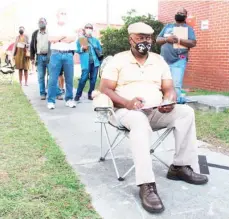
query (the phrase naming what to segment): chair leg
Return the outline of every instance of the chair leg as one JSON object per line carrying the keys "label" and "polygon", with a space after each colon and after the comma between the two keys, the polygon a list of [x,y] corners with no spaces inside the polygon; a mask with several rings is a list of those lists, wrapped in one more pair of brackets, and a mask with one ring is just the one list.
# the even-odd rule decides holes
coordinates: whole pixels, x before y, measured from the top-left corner
{"label": "chair leg", "polygon": [[102,162],[103,161],[105,161],[105,157],[103,157],[103,125],[101,122],[101,128],[100,126],[101,131],[100,129],[101,133],[100,139],[101,143],[100,141],[101,145],[100,150],[100,155],[101,155],[99,160]]}
{"label": "chair leg", "polygon": [[[105,134],[106,132],[106,137],[108,144],[110,148],[110,152],[113,164],[115,169],[116,175],[118,180],[122,181],[125,179],[122,179],[122,176],[121,178],[116,164],[115,157],[112,150],[112,146],[110,140],[108,136],[109,136],[108,133],[106,125],[104,123]],[[116,140],[117,138],[117,137],[119,134],[116,136]]]}
{"label": "chair leg", "polygon": [[167,165],[167,164],[154,154],[152,154],[153,156],[163,164],[168,168],[170,167]]}
{"label": "chair leg", "polygon": [[150,153],[154,153],[154,152],[160,145],[165,139],[173,130],[175,128],[168,128],[170,129],[166,129],[166,130],[157,140],[152,146],[152,150],[151,148]]}

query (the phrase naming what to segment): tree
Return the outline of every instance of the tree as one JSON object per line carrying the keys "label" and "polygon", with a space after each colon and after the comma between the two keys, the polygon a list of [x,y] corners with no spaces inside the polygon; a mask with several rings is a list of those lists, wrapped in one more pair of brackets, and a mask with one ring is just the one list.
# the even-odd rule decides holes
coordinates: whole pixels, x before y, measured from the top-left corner
{"label": "tree", "polygon": [[101,42],[103,46],[103,51],[105,56],[117,54],[118,53],[129,49],[130,48],[128,40],[128,33],[127,29],[130,24],[137,22],[143,22],[149,25],[154,29],[153,42],[152,51],[158,53],[160,53],[160,47],[157,45],[155,43],[156,36],[159,34],[163,27],[163,23],[159,21],[155,20],[154,16],[150,14],[147,15],[137,16],[135,10],[132,10],[128,12],[126,16],[122,17],[124,24],[122,28],[120,29],[108,28],[102,31],[101,32],[102,36],[101,38]]}

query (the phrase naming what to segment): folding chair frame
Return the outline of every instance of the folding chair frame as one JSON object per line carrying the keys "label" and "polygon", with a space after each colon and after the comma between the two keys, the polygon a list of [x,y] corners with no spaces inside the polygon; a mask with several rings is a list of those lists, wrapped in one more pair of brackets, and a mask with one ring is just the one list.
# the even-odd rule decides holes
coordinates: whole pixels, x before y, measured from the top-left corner
{"label": "folding chair frame", "polygon": [[[100,139],[101,141],[101,152],[100,150],[101,156],[99,160],[99,161],[104,162],[108,154],[110,154],[114,167],[117,178],[120,181],[124,181],[125,177],[130,174],[133,169],[134,171],[135,166],[133,165],[121,176],[118,169],[116,162],[116,159],[114,154],[113,151],[125,138],[128,138],[129,132],[129,130],[124,127],[120,125],[114,125],[109,121],[110,115],[114,118],[116,123],[119,124],[119,123],[112,108],[106,107],[99,107],[95,108],[95,112],[96,111],[98,116],[98,120],[97,123],[100,123],[101,133]],[[150,150],[150,154],[154,156],[154,157],[168,168],[169,168],[169,166],[157,156],[154,153],[157,148],[161,145],[168,135],[172,132],[174,128],[166,128],[164,132],[161,135],[158,131],[163,129],[159,129],[153,130],[153,131],[157,132],[158,138],[152,145]],[[107,126],[111,126],[115,128],[116,128],[117,132],[118,132],[112,142],[111,140],[108,133]],[[104,130],[109,149],[108,149],[104,155],[103,151],[103,136]]]}
{"label": "folding chair frame", "polygon": [[[13,78],[15,70],[10,61],[8,62],[10,63],[5,64],[7,65],[1,66],[0,67],[0,84],[6,84],[7,81],[9,84],[13,84]],[[7,72],[3,72],[5,71],[1,70],[1,68],[7,67],[6,68],[10,70]],[[0,64],[1,65],[1,61]]]}

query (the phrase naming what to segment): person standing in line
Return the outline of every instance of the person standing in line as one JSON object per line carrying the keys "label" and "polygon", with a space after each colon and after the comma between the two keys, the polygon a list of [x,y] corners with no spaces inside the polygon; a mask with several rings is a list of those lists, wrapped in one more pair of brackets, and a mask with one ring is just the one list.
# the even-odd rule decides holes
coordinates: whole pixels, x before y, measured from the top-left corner
{"label": "person standing in line", "polygon": [[[32,39],[30,45],[30,58],[33,66],[36,62],[38,74],[38,79],[40,94],[41,100],[46,100],[46,94],[47,96],[45,82],[45,77],[48,70],[49,56],[50,44],[48,40],[48,37],[47,22],[45,18],[40,18],[38,22],[39,29],[33,32],[32,37]],[[56,95],[57,93],[56,98],[59,100],[63,100],[60,89],[57,86]]]}
{"label": "person standing in line", "polygon": [[[175,23],[171,24],[167,24],[163,29],[158,36],[156,41],[158,45],[161,45],[161,54],[167,63],[169,65],[177,95],[177,103],[184,103],[188,101],[184,98],[182,96],[183,79],[188,59],[188,54],[191,48],[196,47],[196,39],[194,31],[192,27],[186,24],[187,10],[181,7],[175,14]],[[187,28],[188,34],[188,39],[178,38],[174,33],[174,27],[183,27]],[[177,49],[173,44],[178,44]]]}
{"label": "person standing in line", "polygon": [[93,31],[93,27],[91,24],[87,24],[84,29],[85,31],[85,35],[81,38],[86,38],[87,40],[87,44],[89,45],[82,45],[80,42],[80,38],[77,42],[77,48],[76,52],[80,55],[80,59],[81,67],[82,71],[77,90],[75,98],[75,101],[79,101],[86,83],[89,78],[90,81],[90,87],[88,93],[88,99],[92,101],[92,93],[95,88],[95,86],[97,78],[98,70],[101,63],[100,64],[99,58],[96,52],[96,50],[102,53],[102,48],[100,43],[98,39],[92,36]]}
{"label": "person standing in line", "polygon": [[13,54],[15,62],[15,68],[19,70],[19,81],[21,86],[22,84],[23,71],[24,71],[25,85],[26,86],[28,86],[28,71],[30,66],[30,62],[29,57],[30,56],[29,51],[29,40],[28,36],[24,34],[25,30],[26,29],[22,26],[20,27],[19,28],[19,36],[16,37],[16,40],[14,45]]}
{"label": "person standing in line", "polygon": [[49,72],[48,95],[48,103],[47,105],[48,109],[55,109],[55,93],[57,86],[59,76],[62,68],[63,68],[65,78],[66,86],[66,91],[65,96],[66,106],[72,108],[77,107],[73,99],[73,87],[74,65],[73,56],[75,51],[75,47],[76,35],[73,28],[70,27],[67,22],[67,13],[65,9],[59,9],[57,15],[57,23],[53,30],[49,33],[49,40],[51,43],[51,53],[49,65]]}

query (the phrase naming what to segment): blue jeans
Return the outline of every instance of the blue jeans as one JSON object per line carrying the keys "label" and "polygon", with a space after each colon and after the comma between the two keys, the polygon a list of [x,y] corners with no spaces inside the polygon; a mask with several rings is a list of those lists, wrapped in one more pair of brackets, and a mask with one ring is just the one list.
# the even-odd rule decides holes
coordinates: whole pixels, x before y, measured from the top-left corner
{"label": "blue jeans", "polygon": [[[48,72],[48,59],[47,55],[39,55],[38,53],[37,58],[37,63],[38,79],[39,87],[40,91],[40,95],[42,96],[46,96],[47,92],[46,94],[45,81],[46,72]],[[56,96],[61,95],[61,90],[60,90],[58,85],[57,84]]]}
{"label": "blue jeans", "polygon": [[181,59],[174,63],[169,65],[172,76],[172,78],[174,82],[174,86],[176,91],[177,97],[177,101],[178,103],[182,103],[185,101],[182,99],[181,92],[183,85],[183,80],[186,67],[187,61],[186,59]]}
{"label": "blue jeans", "polygon": [[62,68],[63,67],[65,79],[66,87],[65,101],[72,100],[73,98],[73,80],[74,70],[73,53],[64,53],[56,51],[52,51],[49,64],[49,74],[48,93],[48,102],[56,103],[55,102],[57,85],[59,76]]}
{"label": "blue jeans", "polygon": [[77,97],[81,97],[82,95],[83,90],[88,79],[89,77],[90,81],[90,87],[88,92],[88,96],[91,96],[92,93],[95,88],[96,81],[97,79],[98,69],[99,68],[94,66],[94,63],[93,63],[89,65],[89,69],[83,69],[82,72],[80,80],[78,86],[76,94]]}
{"label": "blue jeans", "polygon": [[46,95],[45,82],[45,76],[48,69],[48,60],[47,55],[37,55],[37,65],[38,77],[38,81],[39,85],[40,93],[41,96],[45,96]]}

